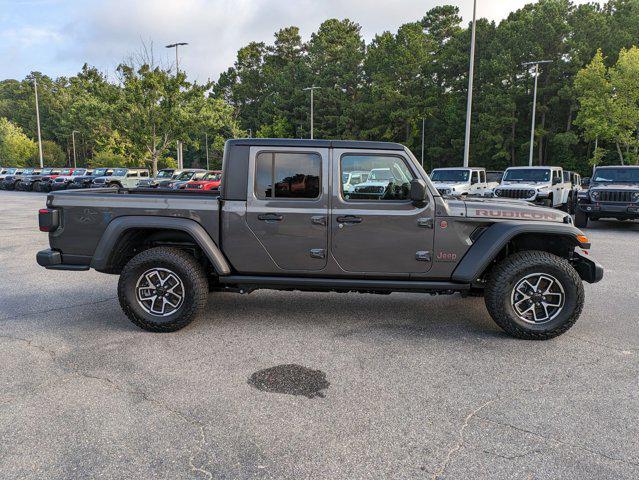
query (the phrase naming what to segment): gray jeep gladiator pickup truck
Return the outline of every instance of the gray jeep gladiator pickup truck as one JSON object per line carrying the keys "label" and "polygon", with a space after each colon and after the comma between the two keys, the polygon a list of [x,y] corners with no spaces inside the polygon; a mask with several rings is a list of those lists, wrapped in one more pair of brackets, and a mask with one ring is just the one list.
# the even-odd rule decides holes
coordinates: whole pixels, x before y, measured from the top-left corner
{"label": "gray jeep gladiator pickup truck", "polygon": [[[602,279],[604,269],[581,252],[591,248],[588,240],[565,213],[516,200],[442,198],[408,148],[394,143],[316,140],[240,139],[227,141],[223,161],[223,181],[219,192],[206,193],[174,190],[110,188],[49,194],[39,217],[40,229],[49,233],[50,248],[37,254],[37,262],[48,269],[96,271],[119,275],[118,294],[121,307],[132,322],[144,329],[159,332],[175,331],[189,324],[203,310],[209,292],[248,293],[260,289],[377,293],[406,292],[440,294],[484,295],[489,314],[508,334],[525,339],[548,339],[567,331],[579,317],[584,303],[583,281],[593,283]],[[342,181],[350,171],[369,172],[374,169],[390,169],[387,184],[359,192],[355,199],[345,193]]]}

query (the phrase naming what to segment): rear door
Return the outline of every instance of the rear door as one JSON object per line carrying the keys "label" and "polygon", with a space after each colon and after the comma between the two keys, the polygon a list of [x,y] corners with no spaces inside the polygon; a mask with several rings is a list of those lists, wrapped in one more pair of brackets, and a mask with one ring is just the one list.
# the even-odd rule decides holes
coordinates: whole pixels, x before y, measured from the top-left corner
{"label": "rear door", "polygon": [[272,260],[274,265],[266,271],[262,266],[260,273],[276,273],[280,271],[316,271],[325,269],[327,262],[328,226],[328,148],[279,147],[251,147],[249,167],[249,185],[247,195],[246,219],[248,226]]}
{"label": "rear door", "polygon": [[[334,149],[332,175],[335,180],[333,185],[331,215],[331,254],[343,271],[351,273],[399,274],[424,273],[431,269],[433,254],[433,239],[434,203],[431,197],[425,206],[416,207],[409,199],[411,179],[422,177],[405,153],[401,151],[373,151]],[[374,169],[390,169],[392,176],[387,185],[381,187],[377,184],[349,193],[344,191],[344,186],[340,180],[350,171],[370,171]]]}

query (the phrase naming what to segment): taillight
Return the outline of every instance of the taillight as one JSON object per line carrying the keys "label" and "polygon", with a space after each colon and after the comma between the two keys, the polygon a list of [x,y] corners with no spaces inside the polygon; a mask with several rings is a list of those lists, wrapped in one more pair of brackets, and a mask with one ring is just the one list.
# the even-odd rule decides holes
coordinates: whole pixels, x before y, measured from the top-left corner
{"label": "taillight", "polygon": [[59,214],[58,210],[45,208],[39,210],[39,230],[43,232],[53,232],[58,228],[59,224]]}

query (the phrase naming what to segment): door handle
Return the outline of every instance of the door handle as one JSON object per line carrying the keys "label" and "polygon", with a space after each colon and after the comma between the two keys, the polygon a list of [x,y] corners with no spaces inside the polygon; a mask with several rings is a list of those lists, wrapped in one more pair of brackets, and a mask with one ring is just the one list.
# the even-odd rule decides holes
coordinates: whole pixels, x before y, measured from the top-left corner
{"label": "door handle", "polygon": [[258,215],[257,219],[261,221],[272,222],[278,222],[283,220],[283,216],[278,214],[273,213],[269,213],[267,214],[262,214]]}
{"label": "door handle", "polygon": [[362,223],[363,219],[361,217],[351,216],[353,215],[349,215],[347,216],[339,217],[335,220],[339,223],[346,224],[355,224]]}

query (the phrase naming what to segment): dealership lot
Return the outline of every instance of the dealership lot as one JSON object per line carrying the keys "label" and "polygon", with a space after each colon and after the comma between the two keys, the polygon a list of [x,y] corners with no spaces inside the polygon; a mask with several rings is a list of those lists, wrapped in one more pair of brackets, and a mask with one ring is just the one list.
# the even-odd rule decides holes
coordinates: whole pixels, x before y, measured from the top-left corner
{"label": "dealership lot", "polygon": [[[597,221],[587,232],[594,244],[592,254],[606,267],[606,276],[600,284],[586,285],[587,303],[582,317],[568,333],[549,342],[525,342],[508,338],[490,319],[481,300],[401,294],[386,296],[276,292],[260,291],[242,299],[236,295],[211,295],[207,315],[182,331],[164,336],[136,329],[121,312],[115,293],[117,278],[92,272],[54,272],[37,267],[34,253],[47,246],[47,236],[37,231],[37,209],[45,204],[42,194],[3,191],[0,197],[0,362],[0,478],[348,478],[638,478],[639,474],[639,264],[639,224]],[[262,369],[293,364],[320,371],[322,391],[316,395],[290,395],[259,390],[253,381]]]}

